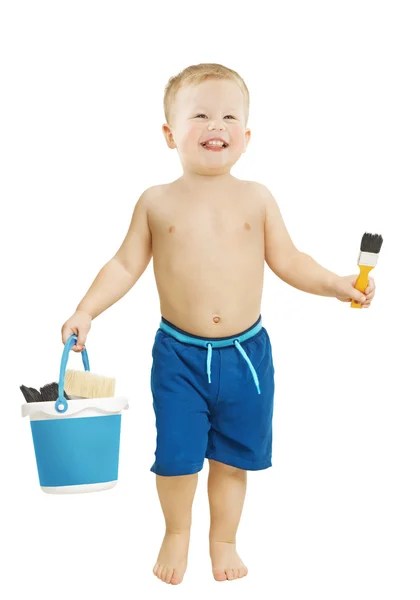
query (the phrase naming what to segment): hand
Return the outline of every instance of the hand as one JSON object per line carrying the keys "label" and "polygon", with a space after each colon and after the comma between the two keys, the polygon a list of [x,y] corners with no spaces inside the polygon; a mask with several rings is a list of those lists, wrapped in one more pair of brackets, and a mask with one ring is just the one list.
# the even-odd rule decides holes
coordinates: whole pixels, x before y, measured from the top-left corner
{"label": "hand", "polygon": [[369,282],[364,294],[354,287],[355,284],[359,275],[351,275],[349,276],[337,277],[334,282],[334,296],[339,300],[343,302],[350,302],[353,300],[361,304],[363,308],[368,308],[370,305],[375,293],[376,288],[374,279],[370,277],[368,279]]}
{"label": "hand", "polygon": [[88,333],[91,327],[92,317],[87,313],[83,311],[76,311],[64,324],[61,331],[63,344],[65,344],[69,337],[74,334],[78,336],[76,343],[72,346],[71,351],[80,352],[85,349],[85,344]]}

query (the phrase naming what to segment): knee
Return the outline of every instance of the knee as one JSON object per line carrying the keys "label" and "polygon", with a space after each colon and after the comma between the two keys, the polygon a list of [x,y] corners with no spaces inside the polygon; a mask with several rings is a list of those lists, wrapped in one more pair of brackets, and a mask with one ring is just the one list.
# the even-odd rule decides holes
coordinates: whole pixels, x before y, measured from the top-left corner
{"label": "knee", "polygon": [[213,472],[240,478],[246,476],[246,471],[242,469],[216,461],[212,459],[209,459],[209,468],[211,472]]}

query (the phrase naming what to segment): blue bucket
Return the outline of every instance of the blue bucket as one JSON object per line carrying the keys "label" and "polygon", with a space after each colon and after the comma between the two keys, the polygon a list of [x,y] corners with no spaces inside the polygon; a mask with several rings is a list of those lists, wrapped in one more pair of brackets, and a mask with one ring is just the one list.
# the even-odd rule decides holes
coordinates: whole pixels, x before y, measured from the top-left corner
{"label": "blue bucket", "polygon": [[[119,453],[122,410],[128,408],[127,399],[122,397],[83,399],[73,396],[67,401],[64,396],[64,378],[70,350],[77,340],[77,335],[72,335],[65,344],[61,362],[58,387],[59,391],[57,400],[49,402],[33,402],[22,405],[22,417],[29,416],[40,485],[43,492],[63,494],[100,491],[114,487],[118,480]],[[85,348],[81,354],[85,370],[90,371],[88,356]]]}

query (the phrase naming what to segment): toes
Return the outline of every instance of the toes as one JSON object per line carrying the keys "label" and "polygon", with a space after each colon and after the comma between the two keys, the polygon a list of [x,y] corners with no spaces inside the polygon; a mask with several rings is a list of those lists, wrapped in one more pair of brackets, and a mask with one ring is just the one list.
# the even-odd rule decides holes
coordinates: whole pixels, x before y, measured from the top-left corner
{"label": "toes", "polygon": [[216,581],[233,580],[244,577],[248,574],[248,570],[245,565],[242,567],[231,569],[226,569],[225,571],[217,570],[213,570],[213,575]]}
{"label": "toes", "polygon": [[183,578],[176,570],[175,568],[174,570],[170,582],[172,585],[176,585],[181,583]]}
{"label": "toes", "polygon": [[167,567],[158,563],[157,562],[153,569],[153,573],[160,579],[164,582],[168,584],[176,585],[181,583],[183,579],[183,576],[177,572],[177,570],[170,567]]}
{"label": "toes", "polygon": [[163,581],[165,581],[165,583],[169,584],[171,581],[174,569],[167,567],[163,574]]}
{"label": "toes", "polygon": [[159,579],[162,579],[163,565],[161,565],[159,564],[157,568],[156,575]]}
{"label": "toes", "polygon": [[213,575],[216,581],[224,581],[227,579],[226,572],[224,571],[213,571]]}

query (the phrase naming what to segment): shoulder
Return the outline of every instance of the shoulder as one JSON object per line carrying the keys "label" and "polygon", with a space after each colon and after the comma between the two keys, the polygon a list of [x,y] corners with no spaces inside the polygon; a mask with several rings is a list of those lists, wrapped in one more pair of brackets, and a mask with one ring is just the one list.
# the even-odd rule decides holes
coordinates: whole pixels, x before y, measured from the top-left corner
{"label": "shoulder", "polygon": [[144,212],[148,214],[158,200],[164,196],[166,192],[166,185],[156,185],[145,189],[138,199],[135,208],[139,211]]}
{"label": "shoulder", "polygon": [[268,198],[272,195],[269,189],[265,185],[261,183],[256,181],[240,180],[240,185],[256,196],[262,199]]}
{"label": "shoulder", "polygon": [[152,186],[144,190],[139,199],[141,201],[146,204],[163,195],[165,192],[166,185],[165,184],[159,185]]}
{"label": "shoulder", "polygon": [[268,188],[268,187],[263,184],[259,182],[253,181],[246,181],[247,186],[254,191],[254,193],[263,199],[268,198],[273,196]]}
{"label": "shoulder", "polygon": [[264,184],[254,181],[244,181],[251,194],[260,202],[261,206],[265,213],[271,209],[275,206],[277,206],[277,202],[270,190]]}

